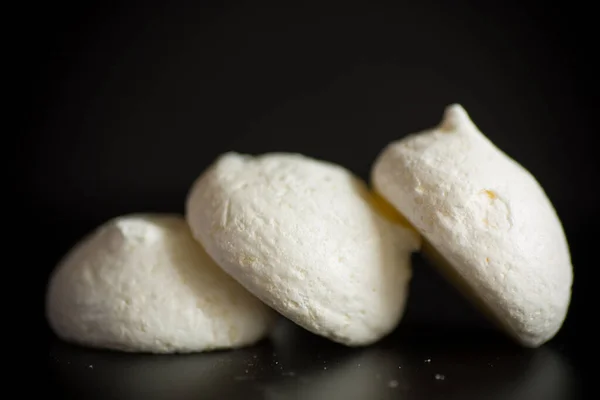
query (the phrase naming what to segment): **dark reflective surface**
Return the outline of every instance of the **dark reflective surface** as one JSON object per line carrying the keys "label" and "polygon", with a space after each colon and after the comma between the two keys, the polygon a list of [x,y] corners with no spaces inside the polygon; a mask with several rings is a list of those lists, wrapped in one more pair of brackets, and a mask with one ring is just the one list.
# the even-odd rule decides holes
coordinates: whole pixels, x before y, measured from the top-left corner
{"label": "dark reflective surface", "polygon": [[361,349],[350,349],[329,342],[306,332],[283,320],[271,338],[255,346],[235,351],[193,355],[163,356],[125,354],[89,350],[54,341],[49,354],[49,368],[58,394],[68,398],[107,399],[354,399],[549,399],[581,399],[580,379],[564,354],[550,345],[534,350],[521,349],[494,333],[485,331],[473,332],[443,331],[435,329],[402,329],[376,345]]}

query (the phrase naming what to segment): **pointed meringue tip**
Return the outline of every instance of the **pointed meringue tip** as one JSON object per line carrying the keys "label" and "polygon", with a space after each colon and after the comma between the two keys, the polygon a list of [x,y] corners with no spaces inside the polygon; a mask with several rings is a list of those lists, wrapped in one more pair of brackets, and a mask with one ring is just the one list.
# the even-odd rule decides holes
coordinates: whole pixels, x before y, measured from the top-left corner
{"label": "pointed meringue tip", "polygon": [[462,125],[468,124],[472,124],[471,120],[468,114],[462,105],[456,103],[447,106],[444,111],[444,113],[440,127],[443,130],[453,130],[457,128]]}

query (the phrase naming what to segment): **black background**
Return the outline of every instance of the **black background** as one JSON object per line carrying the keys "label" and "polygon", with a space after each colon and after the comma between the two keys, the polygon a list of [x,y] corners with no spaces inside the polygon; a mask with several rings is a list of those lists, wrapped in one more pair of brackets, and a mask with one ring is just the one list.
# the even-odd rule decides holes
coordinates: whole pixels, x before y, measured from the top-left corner
{"label": "black background", "polygon": [[[481,130],[496,144],[532,172],[542,184],[562,220],[571,248],[575,272],[573,302],[566,324],[554,342],[568,353],[576,366],[580,349],[586,281],[590,280],[598,219],[596,189],[599,156],[593,140],[598,88],[592,54],[597,47],[588,24],[590,11],[570,3],[568,9],[530,2],[444,2],[397,2],[395,8],[348,4],[338,7],[206,7],[178,4],[172,6],[128,3],[116,7],[68,4],[37,8],[35,15],[25,14],[22,26],[29,45],[21,47],[31,103],[27,109],[27,131],[17,143],[17,186],[28,215],[44,235],[44,251],[37,252],[36,272],[44,285],[57,260],[83,235],[109,218],[125,213],[150,211],[183,212],[183,201],[193,179],[221,153],[230,150],[257,154],[272,151],[293,151],[339,163],[366,179],[375,156],[388,142],[438,123],[446,104],[461,102]],[[403,326],[419,328],[434,325],[450,329],[481,329],[488,325],[417,255],[411,300]]]}

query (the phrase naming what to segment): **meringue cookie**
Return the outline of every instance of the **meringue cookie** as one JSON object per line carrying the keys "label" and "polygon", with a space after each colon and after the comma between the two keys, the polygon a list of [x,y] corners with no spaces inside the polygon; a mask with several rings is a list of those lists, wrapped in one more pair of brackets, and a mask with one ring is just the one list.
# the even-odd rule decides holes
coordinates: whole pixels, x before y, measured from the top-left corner
{"label": "meringue cookie", "polygon": [[378,157],[372,169],[372,182],[376,190],[402,213],[424,238],[423,251],[432,253],[442,271],[460,286],[468,297],[480,304],[488,315],[525,347],[537,347],[554,337],[563,324],[570,304],[573,276],[569,247],[561,223],[547,195],[532,174],[496,146],[478,129],[462,106],[455,104],[447,107],[442,121],[438,126],[419,132],[389,144]]}
{"label": "meringue cookie", "polygon": [[311,332],[348,346],[359,346],[371,344],[391,332],[399,323],[404,313],[412,273],[410,255],[420,247],[420,237],[416,232],[386,217],[364,183],[343,167],[297,154],[272,153],[254,157],[230,152],[222,155],[191,185],[186,204],[186,218],[194,235],[222,268],[257,297],[289,319]]}
{"label": "meringue cookie", "polygon": [[236,348],[252,344],[266,336],[277,314],[262,303],[221,270],[193,238],[182,216],[153,214],[149,215],[128,215],[113,219],[100,226],[70,250],[53,272],[48,287],[46,302],[47,319],[53,331],[63,340],[88,347],[133,352],[162,353],[184,353]]}

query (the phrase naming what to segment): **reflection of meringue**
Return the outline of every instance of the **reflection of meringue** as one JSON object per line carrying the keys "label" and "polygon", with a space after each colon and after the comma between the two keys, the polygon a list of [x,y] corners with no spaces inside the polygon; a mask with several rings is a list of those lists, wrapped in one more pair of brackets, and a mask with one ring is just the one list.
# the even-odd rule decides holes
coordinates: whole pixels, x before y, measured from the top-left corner
{"label": "reflection of meringue", "polygon": [[374,187],[407,218],[425,238],[424,250],[437,255],[441,269],[453,279],[495,319],[524,346],[537,347],[553,337],[562,326],[570,301],[573,276],[568,245],[560,221],[543,189],[529,172],[505,154],[480,132],[460,105],[451,105],[446,110],[443,120],[437,127],[411,135],[388,145],[375,162],[372,172]]}
{"label": "reflection of meringue", "polygon": [[546,400],[571,399],[576,398],[577,382],[568,364],[559,353],[546,346],[533,350],[525,350],[513,347],[504,348],[485,345],[483,347],[467,345],[449,352],[442,345],[439,349],[427,353],[430,361],[418,367],[402,368],[406,372],[405,380],[410,383],[411,394],[416,398],[434,399],[447,398],[449,387],[452,387],[453,398],[519,400],[542,399]]}
{"label": "reflection of meringue", "polygon": [[570,367],[562,357],[555,350],[545,347],[536,350],[529,361],[526,365],[522,374],[510,385],[501,385],[498,389],[497,393],[499,399],[542,399],[546,400],[573,399],[578,398],[577,393],[579,386]]}
{"label": "reflection of meringue", "polygon": [[309,331],[346,345],[355,346],[371,344],[391,332],[403,317],[411,273],[410,256],[419,246],[419,235],[401,224],[390,221],[380,211],[364,183],[340,166],[295,154],[268,154],[256,157],[227,153],[218,158],[193,185],[187,199],[186,218],[195,236],[223,269],[264,302]]}
{"label": "reflection of meringue", "polygon": [[[235,351],[200,353],[181,355],[163,355],[159,357],[149,354],[140,354],[101,352],[66,345],[62,342],[57,342],[50,352],[55,360],[52,367],[60,385],[78,393],[80,398],[87,398],[168,400],[177,399],[222,399],[237,398],[242,394],[247,394],[257,383],[257,367],[249,366],[270,357],[272,350],[267,341],[255,346],[242,348]],[[246,381],[237,379],[246,376]]]}
{"label": "reflection of meringue", "polygon": [[321,363],[315,363],[312,368],[298,375],[293,379],[280,379],[267,385],[264,391],[266,399],[272,400],[292,398],[298,400],[319,400],[346,399],[350,400],[387,398],[392,390],[401,391],[405,390],[409,383],[403,370],[398,368],[399,358],[382,349],[370,348],[361,350],[358,354],[348,356],[339,360],[334,359]]}

